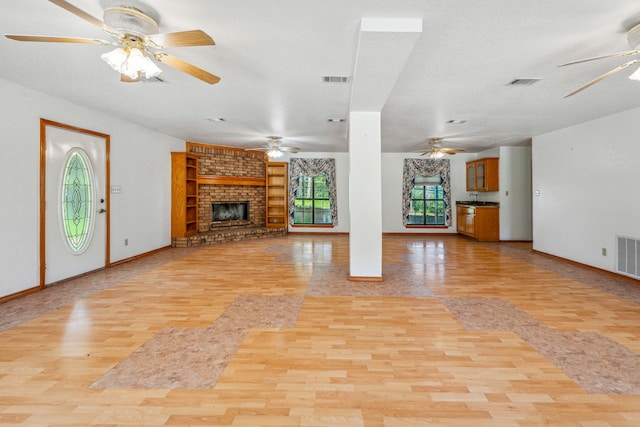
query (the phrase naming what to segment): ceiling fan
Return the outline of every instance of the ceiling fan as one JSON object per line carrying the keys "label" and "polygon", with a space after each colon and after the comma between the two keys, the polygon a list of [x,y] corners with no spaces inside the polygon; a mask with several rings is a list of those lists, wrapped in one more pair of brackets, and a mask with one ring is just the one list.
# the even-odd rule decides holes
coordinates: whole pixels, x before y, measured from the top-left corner
{"label": "ceiling fan", "polygon": [[[577,64],[585,62],[613,57],[620,57],[636,55],[640,52],[640,23],[632,28],[627,33],[627,40],[632,50],[610,54],[589,58],[573,61],[560,65],[560,67]],[[635,58],[601,75],[589,82],[564,96],[564,98],[572,96],[614,74],[630,66],[640,62],[640,58]],[[636,80],[640,80],[640,69],[639,69],[629,76],[629,79]]]}
{"label": "ceiling fan", "polygon": [[441,138],[435,137],[428,140],[428,149],[419,155],[426,155],[432,159],[438,159],[442,158],[444,154],[453,155],[457,153],[463,152],[466,150],[456,148],[442,147],[443,139]]}
{"label": "ceiling fan", "polygon": [[120,73],[122,82],[138,82],[142,76],[147,79],[157,76],[161,71],[150,58],[179,70],[210,84],[214,84],[220,81],[220,77],[216,76],[187,62],[162,51],[163,48],[214,45],[213,39],[203,31],[199,30],[165,33],[159,33],[158,23],[159,19],[155,11],[137,0],[101,0],[106,5],[103,16],[104,22],[64,0],[48,0],[52,3],[68,11],[110,34],[116,40],[112,42],[98,39],[49,36],[17,35],[7,34],[7,38],[19,41],[36,42],[79,43],[118,46],[115,50],[102,55],[102,59]]}
{"label": "ceiling fan", "polygon": [[266,144],[260,147],[246,149],[246,150],[257,151],[265,151],[270,158],[278,158],[282,156],[284,152],[296,153],[299,152],[299,148],[282,146],[282,137],[278,136],[268,136],[267,139],[268,140]]}

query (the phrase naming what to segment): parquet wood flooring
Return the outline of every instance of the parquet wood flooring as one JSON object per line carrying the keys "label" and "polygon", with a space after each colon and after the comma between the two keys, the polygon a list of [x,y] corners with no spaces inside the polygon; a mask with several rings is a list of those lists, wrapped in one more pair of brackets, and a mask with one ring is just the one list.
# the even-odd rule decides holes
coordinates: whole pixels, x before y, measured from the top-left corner
{"label": "parquet wood flooring", "polygon": [[[230,243],[162,255],[149,260],[151,267],[138,262],[115,267],[108,277],[121,277],[107,286],[105,273],[69,282],[50,293],[58,293],[48,311],[37,294],[19,299],[27,313],[31,304],[39,305],[38,315],[21,321],[14,302],[0,305],[0,324],[12,325],[0,333],[0,426],[387,426],[640,426],[640,305],[635,301],[636,283],[577,267],[563,268],[562,261],[547,259],[530,251],[527,244],[481,244],[453,236],[383,236],[383,282],[348,282],[348,236],[298,236]],[[69,291],[68,303],[60,303]]]}

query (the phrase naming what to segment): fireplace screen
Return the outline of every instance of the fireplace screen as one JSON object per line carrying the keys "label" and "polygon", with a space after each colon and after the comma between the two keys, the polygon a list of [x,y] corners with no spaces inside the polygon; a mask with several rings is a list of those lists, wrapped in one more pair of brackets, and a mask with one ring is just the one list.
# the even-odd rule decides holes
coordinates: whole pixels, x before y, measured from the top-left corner
{"label": "fireplace screen", "polygon": [[228,202],[212,203],[212,221],[215,222],[228,221],[249,220],[249,201],[244,201],[242,202]]}

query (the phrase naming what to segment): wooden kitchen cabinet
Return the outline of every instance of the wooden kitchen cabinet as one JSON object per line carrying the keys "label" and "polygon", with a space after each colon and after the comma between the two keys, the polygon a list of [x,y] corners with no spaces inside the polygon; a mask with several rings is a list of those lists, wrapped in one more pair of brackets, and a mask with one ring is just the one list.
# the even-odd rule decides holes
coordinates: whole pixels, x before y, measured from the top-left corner
{"label": "wooden kitchen cabinet", "polygon": [[198,233],[198,186],[197,182],[198,166],[198,157],[194,155],[183,152],[171,152],[172,167],[171,172],[172,185],[171,190],[171,237],[185,237],[194,235]]}
{"label": "wooden kitchen cabinet", "polygon": [[466,163],[466,191],[477,191],[482,192],[495,191],[499,191],[499,158],[485,158],[472,161]]}
{"label": "wooden kitchen cabinet", "polygon": [[456,205],[456,216],[457,232],[464,235],[477,239],[479,241],[499,241],[499,206],[482,206]]}
{"label": "wooden kitchen cabinet", "polygon": [[266,227],[277,227],[282,228],[287,227],[287,213],[288,209],[287,186],[287,176],[288,162],[267,162],[266,167],[267,172],[266,177]]}

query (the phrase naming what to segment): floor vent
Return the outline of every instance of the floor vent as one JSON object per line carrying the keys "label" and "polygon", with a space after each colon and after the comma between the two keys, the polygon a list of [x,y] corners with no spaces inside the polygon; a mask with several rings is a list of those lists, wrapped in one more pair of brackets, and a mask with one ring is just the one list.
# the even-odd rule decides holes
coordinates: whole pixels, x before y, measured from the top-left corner
{"label": "floor vent", "polygon": [[621,273],[635,277],[640,278],[640,239],[621,236],[617,236],[617,271]]}

